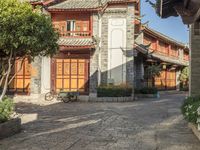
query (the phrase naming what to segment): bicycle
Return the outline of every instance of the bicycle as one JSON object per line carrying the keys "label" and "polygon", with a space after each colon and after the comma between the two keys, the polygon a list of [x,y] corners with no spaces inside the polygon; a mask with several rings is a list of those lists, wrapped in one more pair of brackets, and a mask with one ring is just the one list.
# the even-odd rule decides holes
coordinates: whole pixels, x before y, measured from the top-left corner
{"label": "bicycle", "polygon": [[71,101],[76,101],[78,100],[79,92],[70,92],[62,91],[62,90],[58,93],[54,93],[56,92],[51,91],[45,94],[45,100],[47,101],[51,101],[56,98],[56,100],[61,101],[65,103],[67,103]]}

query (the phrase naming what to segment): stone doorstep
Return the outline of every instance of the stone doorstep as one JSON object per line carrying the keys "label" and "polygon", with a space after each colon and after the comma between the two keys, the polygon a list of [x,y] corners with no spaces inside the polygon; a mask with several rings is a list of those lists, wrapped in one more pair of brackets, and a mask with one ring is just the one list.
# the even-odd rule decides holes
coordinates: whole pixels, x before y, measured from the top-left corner
{"label": "stone doorstep", "polygon": [[18,133],[21,131],[21,119],[19,118],[16,118],[12,119],[6,122],[0,124],[0,139],[6,138]]}
{"label": "stone doorstep", "polygon": [[95,97],[97,98],[92,98],[88,101],[91,102],[130,102],[134,100],[134,98],[132,97]]}
{"label": "stone doorstep", "polygon": [[200,142],[200,131],[198,131],[197,127],[192,123],[188,123],[188,127],[192,130],[194,134],[199,140]]}

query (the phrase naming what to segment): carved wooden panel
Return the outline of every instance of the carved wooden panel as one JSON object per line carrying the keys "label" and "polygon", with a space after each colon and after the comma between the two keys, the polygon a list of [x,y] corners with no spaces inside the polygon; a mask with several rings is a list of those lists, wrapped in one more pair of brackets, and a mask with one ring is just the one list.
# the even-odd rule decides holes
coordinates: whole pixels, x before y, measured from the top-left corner
{"label": "carved wooden panel", "polygon": [[31,65],[28,61],[27,58],[23,64],[22,65],[22,61],[21,60],[17,60],[15,63],[15,65],[12,71],[10,78],[11,79],[14,74],[16,74],[14,79],[13,79],[11,83],[8,87],[8,92],[14,92],[20,94],[28,94],[30,90],[30,86],[31,72]]}
{"label": "carved wooden panel", "polygon": [[86,59],[58,59],[60,58],[56,59],[55,68],[56,72],[55,79],[55,87],[51,88],[54,89],[55,89],[55,91],[59,92],[61,89],[65,91],[74,91],[87,92],[88,86],[88,60]]}

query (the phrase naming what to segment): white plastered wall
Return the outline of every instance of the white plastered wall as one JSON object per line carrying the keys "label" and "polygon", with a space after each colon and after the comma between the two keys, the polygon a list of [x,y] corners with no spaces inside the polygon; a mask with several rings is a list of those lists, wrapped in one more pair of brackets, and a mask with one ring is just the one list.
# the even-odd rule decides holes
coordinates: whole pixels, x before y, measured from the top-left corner
{"label": "white plastered wall", "polygon": [[50,59],[49,57],[44,57],[42,58],[41,71],[41,94],[44,94],[50,91],[50,86],[51,82],[50,78],[51,74],[50,69],[51,71],[50,66],[51,68]]}
{"label": "white plastered wall", "polygon": [[114,84],[118,84],[125,83],[126,81],[126,58],[123,53],[123,50],[126,50],[126,19],[124,18],[111,18],[113,19],[109,19],[108,26],[108,80],[111,80],[107,82],[114,82]]}

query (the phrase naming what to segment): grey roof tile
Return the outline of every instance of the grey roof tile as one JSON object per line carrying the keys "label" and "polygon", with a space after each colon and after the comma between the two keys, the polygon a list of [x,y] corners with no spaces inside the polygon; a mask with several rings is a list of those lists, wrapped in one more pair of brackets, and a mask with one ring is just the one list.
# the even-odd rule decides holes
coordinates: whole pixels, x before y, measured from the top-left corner
{"label": "grey roof tile", "polygon": [[95,44],[92,38],[63,38],[61,37],[58,42],[59,45],[71,47],[84,46],[94,46]]}
{"label": "grey roof tile", "polygon": [[108,3],[109,2],[125,2],[128,0],[68,0],[64,1],[60,3],[53,5],[47,8],[52,9],[94,9],[104,5]]}

